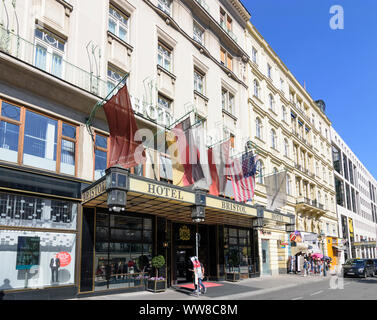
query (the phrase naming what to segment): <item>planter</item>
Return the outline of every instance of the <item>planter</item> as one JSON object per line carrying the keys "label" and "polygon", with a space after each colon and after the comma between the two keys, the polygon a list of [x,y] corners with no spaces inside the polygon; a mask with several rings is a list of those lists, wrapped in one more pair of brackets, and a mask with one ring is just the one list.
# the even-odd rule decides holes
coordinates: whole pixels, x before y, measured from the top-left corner
{"label": "planter", "polygon": [[228,281],[235,282],[240,281],[240,273],[238,272],[227,272],[226,275],[226,280]]}
{"label": "planter", "polygon": [[165,280],[152,280],[148,279],[147,284],[147,289],[148,291],[157,292],[161,292],[166,291],[167,285],[167,281]]}

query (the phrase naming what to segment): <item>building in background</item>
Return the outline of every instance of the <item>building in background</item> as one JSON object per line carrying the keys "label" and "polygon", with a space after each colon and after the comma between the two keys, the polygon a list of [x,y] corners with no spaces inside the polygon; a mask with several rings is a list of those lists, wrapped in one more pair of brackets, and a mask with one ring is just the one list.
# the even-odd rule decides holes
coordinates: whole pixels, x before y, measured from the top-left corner
{"label": "building in background", "polygon": [[342,240],[342,263],[349,258],[376,258],[377,219],[376,204],[376,180],[335,130],[331,127],[332,152],[334,171],[334,177],[336,193],[337,210],[339,221],[339,235]]}

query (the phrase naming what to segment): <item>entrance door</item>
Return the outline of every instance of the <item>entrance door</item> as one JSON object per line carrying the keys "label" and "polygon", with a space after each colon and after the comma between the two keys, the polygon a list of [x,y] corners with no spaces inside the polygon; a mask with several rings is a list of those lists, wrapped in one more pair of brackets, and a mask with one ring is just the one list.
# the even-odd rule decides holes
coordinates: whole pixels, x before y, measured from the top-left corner
{"label": "entrance door", "polygon": [[192,275],[194,274],[188,269],[192,269],[192,264],[190,258],[190,257],[194,255],[194,249],[192,248],[185,248],[183,249],[177,248],[176,253],[175,265],[176,267],[176,278],[177,284],[182,283],[188,282],[192,282],[193,280]]}
{"label": "entrance door", "polygon": [[270,261],[269,252],[269,244],[268,240],[262,240],[262,274],[267,275],[271,275]]}

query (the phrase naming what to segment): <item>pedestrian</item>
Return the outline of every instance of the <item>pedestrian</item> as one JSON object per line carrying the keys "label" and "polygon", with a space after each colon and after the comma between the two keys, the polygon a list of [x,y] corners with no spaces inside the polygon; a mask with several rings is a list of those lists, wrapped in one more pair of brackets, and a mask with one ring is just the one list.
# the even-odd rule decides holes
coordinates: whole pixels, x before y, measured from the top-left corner
{"label": "pedestrian", "polygon": [[203,282],[205,275],[205,269],[203,264],[201,264],[200,267],[200,271],[198,273],[198,282],[199,286],[203,287],[202,288],[202,291],[203,295],[207,291],[205,286],[204,286]]}
{"label": "pedestrian", "polygon": [[304,277],[308,276],[307,275],[308,266],[308,262],[306,257],[304,257],[304,267],[303,265],[304,273]]}
{"label": "pedestrian", "polygon": [[202,292],[205,293],[206,291],[206,289],[203,283],[202,284],[202,280],[204,277],[204,273],[203,271],[204,269],[200,263],[200,262],[196,256],[190,258],[193,264],[193,269],[188,269],[193,272],[194,272],[194,282],[195,290],[197,293],[198,296],[201,292],[200,287],[202,287]]}

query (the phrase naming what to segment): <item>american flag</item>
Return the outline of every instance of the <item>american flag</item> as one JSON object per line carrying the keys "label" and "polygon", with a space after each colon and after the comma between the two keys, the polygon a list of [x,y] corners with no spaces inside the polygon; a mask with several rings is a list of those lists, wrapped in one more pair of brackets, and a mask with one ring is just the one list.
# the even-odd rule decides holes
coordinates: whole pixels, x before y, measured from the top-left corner
{"label": "american flag", "polygon": [[250,201],[254,198],[255,184],[255,180],[257,155],[254,156],[252,152],[247,152],[239,158],[235,158],[230,165],[228,173],[231,177],[235,200],[235,201],[240,202],[245,202]]}

